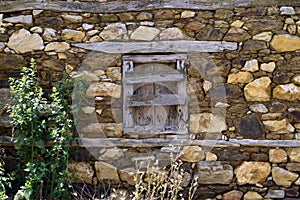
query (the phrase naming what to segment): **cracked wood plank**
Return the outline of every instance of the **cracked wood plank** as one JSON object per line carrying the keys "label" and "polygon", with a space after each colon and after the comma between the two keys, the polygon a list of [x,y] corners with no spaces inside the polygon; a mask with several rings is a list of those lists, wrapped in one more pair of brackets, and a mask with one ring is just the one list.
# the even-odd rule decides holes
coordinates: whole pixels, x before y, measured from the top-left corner
{"label": "cracked wood plank", "polygon": [[88,50],[97,51],[105,53],[163,53],[167,52],[171,53],[198,52],[221,52],[225,50],[237,50],[237,42],[215,41],[203,41],[181,40],[176,41],[168,41],[146,42],[105,42],[85,43],[81,43],[73,44],[73,46]]}

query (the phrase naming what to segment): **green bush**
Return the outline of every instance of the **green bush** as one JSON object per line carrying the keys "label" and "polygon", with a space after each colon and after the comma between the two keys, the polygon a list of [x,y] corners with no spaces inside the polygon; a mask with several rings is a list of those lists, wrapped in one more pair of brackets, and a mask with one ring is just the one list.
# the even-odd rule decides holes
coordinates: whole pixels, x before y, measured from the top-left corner
{"label": "green bush", "polygon": [[22,69],[22,75],[21,79],[10,79],[10,87],[12,98],[12,103],[8,107],[13,127],[14,146],[18,151],[21,161],[19,168],[23,173],[21,177],[23,181],[23,185],[17,194],[17,199],[69,199],[68,189],[69,185],[67,170],[67,165],[69,154],[69,144],[72,140],[73,128],[72,114],[69,106],[70,104],[71,83],[68,77],[57,83],[52,89],[52,93],[47,97],[45,97],[42,89],[38,83],[36,76],[37,68],[34,60],[32,58],[30,67]]}

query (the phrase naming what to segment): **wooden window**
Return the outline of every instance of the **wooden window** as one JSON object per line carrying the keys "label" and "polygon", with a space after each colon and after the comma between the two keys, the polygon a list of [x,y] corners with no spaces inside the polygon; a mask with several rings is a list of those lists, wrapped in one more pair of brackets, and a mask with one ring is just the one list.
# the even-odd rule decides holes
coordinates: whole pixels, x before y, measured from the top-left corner
{"label": "wooden window", "polygon": [[186,55],[173,54],[175,55],[129,55],[123,56],[123,113],[124,133],[131,134],[183,134],[187,133],[187,106],[186,77],[186,66],[185,68]]}

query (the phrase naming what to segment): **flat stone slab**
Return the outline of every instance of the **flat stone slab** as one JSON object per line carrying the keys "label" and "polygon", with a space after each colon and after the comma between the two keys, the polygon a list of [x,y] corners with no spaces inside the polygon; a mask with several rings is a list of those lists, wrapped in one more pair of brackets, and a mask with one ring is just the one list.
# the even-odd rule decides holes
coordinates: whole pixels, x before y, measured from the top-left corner
{"label": "flat stone slab", "polygon": [[177,41],[168,41],[146,42],[105,42],[85,43],[81,43],[73,44],[73,46],[88,50],[104,52],[105,53],[145,53],[166,52],[180,53],[183,52],[220,52],[226,50],[237,50],[237,42],[213,41],[198,41],[180,40]]}

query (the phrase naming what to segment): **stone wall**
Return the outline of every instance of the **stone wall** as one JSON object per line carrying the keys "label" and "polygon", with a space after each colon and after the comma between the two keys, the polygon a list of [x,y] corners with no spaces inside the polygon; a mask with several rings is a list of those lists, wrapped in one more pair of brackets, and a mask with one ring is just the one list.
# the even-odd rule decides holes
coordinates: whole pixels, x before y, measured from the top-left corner
{"label": "stone wall", "polygon": [[[88,184],[109,180],[113,183],[128,187],[134,185],[133,176],[135,170],[132,162],[139,160],[156,159],[166,166],[171,152],[179,152],[187,173],[187,177],[198,177],[199,186],[195,199],[215,198],[220,199],[248,199],[299,198],[300,144],[299,140],[300,122],[300,39],[300,5],[291,2],[269,5],[234,4],[230,3],[204,6],[203,2],[166,9],[161,5],[152,6],[130,7],[130,12],[109,3],[93,3],[93,7],[104,7],[108,10],[91,12],[79,3],[62,3],[60,7],[55,8],[56,2],[44,4],[28,3],[28,8],[20,6],[20,2],[10,2],[0,9],[0,96],[0,125],[1,137],[11,135],[9,120],[4,107],[9,98],[8,77],[18,77],[21,68],[27,65],[32,57],[36,59],[39,71],[39,81],[47,92],[55,80],[59,79],[64,71],[73,75],[78,80],[88,80],[89,85],[84,90],[85,96],[78,116],[82,123],[78,131],[82,140],[80,146],[89,149],[88,153],[81,149],[78,156],[71,161],[71,168],[76,171],[81,181]],[[122,55],[132,54],[157,53],[183,53],[187,55],[187,89],[189,99],[188,134],[176,136],[172,135],[156,135],[149,138],[142,135],[128,135],[123,132],[122,115]],[[151,47],[159,43],[158,50]],[[7,145],[4,137],[0,141]]]}

